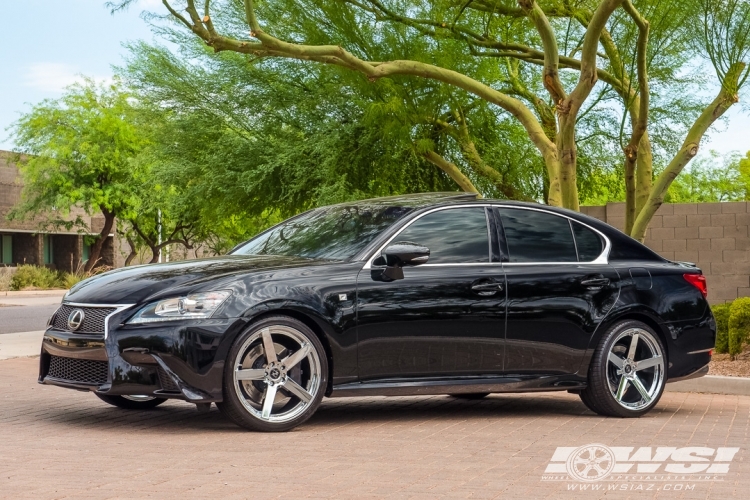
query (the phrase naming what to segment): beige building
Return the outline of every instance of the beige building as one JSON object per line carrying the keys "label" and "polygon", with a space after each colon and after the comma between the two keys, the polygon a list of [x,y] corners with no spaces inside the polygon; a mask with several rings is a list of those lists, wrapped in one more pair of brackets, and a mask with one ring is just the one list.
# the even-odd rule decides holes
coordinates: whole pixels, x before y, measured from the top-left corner
{"label": "beige building", "polygon": [[[75,209],[67,216],[66,220],[73,220],[79,215],[88,227],[88,232],[80,232],[75,229],[47,230],[44,225],[45,219],[41,218],[21,221],[8,221],[7,214],[21,199],[22,186],[18,170],[13,160],[13,154],[6,151],[0,151],[0,266],[15,266],[25,264],[44,265],[71,272],[78,269],[88,260],[89,248],[84,235],[98,235],[103,227],[103,217],[89,216],[79,209]],[[122,255],[114,250],[118,247],[113,232],[105,241],[99,264],[115,267],[122,264]]]}

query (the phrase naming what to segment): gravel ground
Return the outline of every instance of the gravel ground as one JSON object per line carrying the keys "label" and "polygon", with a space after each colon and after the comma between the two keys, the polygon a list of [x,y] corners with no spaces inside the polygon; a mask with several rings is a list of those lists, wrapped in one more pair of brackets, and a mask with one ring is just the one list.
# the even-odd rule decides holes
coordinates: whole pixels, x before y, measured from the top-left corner
{"label": "gravel ground", "polygon": [[714,354],[710,364],[709,373],[711,375],[731,376],[742,377],[750,377],[750,346],[746,346],[743,352],[737,356],[736,360],[731,360],[729,354]]}

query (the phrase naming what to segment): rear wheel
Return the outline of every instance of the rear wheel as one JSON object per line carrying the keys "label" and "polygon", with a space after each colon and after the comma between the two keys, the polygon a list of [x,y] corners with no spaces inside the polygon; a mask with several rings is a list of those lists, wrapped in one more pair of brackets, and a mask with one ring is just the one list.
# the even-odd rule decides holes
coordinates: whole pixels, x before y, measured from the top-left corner
{"label": "rear wheel", "polygon": [[153,408],[165,402],[166,398],[157,398],[149,396],[119,396],[96,394],[100,399],[109,404],[120,408],[132,410],[145,410]]}
{"label": "rear wheel", "polygon": [[226,416],[240,426],[257,431],[285,431],[293,428],[307,420],[315,411],[321,402],[327,383],[328,366],[326,354],[318,337],[303,323],[295,319],[283,316],[274,316],[262,320],[238,337],[229,354],[224,377],[224,401],[216,405]]}
{"label": "rear wheel", "polygon": [[666,365],[665,350],[657,334],[648,326],[640,322],[631,320],[618,323],[605,334],[593,357],[588,376],[588,386],[580,394],[581,399],[588,408],[600,415],[622,417],[638,417],[648,412],[655,406],[662,395],[666,378]]}

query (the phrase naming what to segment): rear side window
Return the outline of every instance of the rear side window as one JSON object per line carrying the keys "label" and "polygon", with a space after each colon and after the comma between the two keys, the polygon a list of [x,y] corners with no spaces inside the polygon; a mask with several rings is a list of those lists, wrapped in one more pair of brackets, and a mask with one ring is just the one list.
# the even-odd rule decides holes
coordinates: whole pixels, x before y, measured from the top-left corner
{"label": "rear side window", "polygon": [[510,262],[574,262],[578,260],[572,231],[568,219],[542,212],[530,210],[498,208],[504,230]]}
{"label": "rear side window", "polygon": [[489,263],[489,240],[486,216],[484,207],[447,209],[431,213],[420,218],[406,228],[394,238],[393,242],[406,241],[412,242],[425,246],[431,250],[428,264],[479,263]]}
{"label": "rear side window", "polygon": [[602,252],[604,247],[602,239],[597,233],[577,222],[572,221],[573,230],[577,247],[579,262],[590,262],[596,259]]}

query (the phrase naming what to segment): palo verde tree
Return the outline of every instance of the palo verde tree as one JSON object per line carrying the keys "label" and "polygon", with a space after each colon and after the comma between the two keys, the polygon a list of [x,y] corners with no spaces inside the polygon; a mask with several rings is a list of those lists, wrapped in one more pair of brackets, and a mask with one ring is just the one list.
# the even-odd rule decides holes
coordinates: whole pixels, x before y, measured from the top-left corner
{"label": "palo verde tree", "polygon": [[[666,0],[655,2],[624,0],[461,0],[328,0],[226,0],[222,1],[162,0],[170,16],[216,51],[231,51],[246,55],[252,61],[284,58],[335,66],[360,74],[373,83],[386,78],[405,86],[414,78],[425,79],[463,91],[519,123],[545,163],[547,178],[547,202],[578,210],[578,188],[580,127],[591,107],[587,106],[591,94],[618,96],[619,116],[603,126],[622,151],[628,232],[641,240],[652,217],[663,201],[672,181],[696,154],[701,140],[711,125],[739,99],[739,91],[746,80],[750,33],[750,5],[747,0]],[[664,97],[691,86],[680,75],[687,73],[699,84],[691,89],[698,94],[703,60],[716,70],[719,90],[712,101],[690,116],[665,116]],[[661,138],[650,130],[661,111],[660,129],[685,125],[681,145],[668,151],[657,151]],[[422,42],[419,46],[405,45],[391,57],[373,58],[366,47],[390,40],[414,40],[417,34]],[[461,109],[445,115],[452,136],[460,143],[462,116]],[[613,103],[597,96],[591,104],[605,115]],[[465,190],[474,188],[462,180],[454,170],[451,178]],[[486,60],[494,61],[499,71],[486,71]],[[654,165],[654,158],[665,157],[664,164]],[[449,61],[440,55],[445,51],[454,56]],[[120,8],[131,2],[122,0],[115,5]],[[443,165],[449,174],[455,165]]]}
{"label": "palo verde tree", "polygon": [[48,224],[88,230],[80,216],[70,221],[66,216],[72,207],[78,206],[90,214],[100,213],[105,220],[99,236],[91,247],[90,257],[83,269],[88,273],[98,262],[104,241],[112,231],[116,217],[129,216],[137,200],[133,172],[134,160],[147,142],[132,118],[133,111],[127,95],[116,84],[106,85],[87,80],[68,87],[60,99],[42,101],[21,117],[12,127],[14,141],[19,154],[19,165],[24,184],[21,203],[8,215],[14,219],[37,215],[49,216]]}

